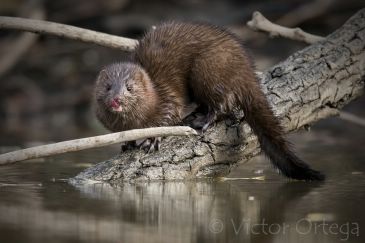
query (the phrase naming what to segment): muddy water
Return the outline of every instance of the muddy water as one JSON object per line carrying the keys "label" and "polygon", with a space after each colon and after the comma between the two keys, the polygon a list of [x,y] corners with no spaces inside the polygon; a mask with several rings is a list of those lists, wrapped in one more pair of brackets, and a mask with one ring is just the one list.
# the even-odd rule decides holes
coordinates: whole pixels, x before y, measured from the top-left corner
{"label": "muddy water", "polygon": [[[298,144],[299,153],[316,168],[325,172],[328,178],[324,183],[290,182],[275,174],[262,157],[237,168],[229,177],[236,179],[220,180],[207,180],[195,182],[154,182],[111,186],[107,184],[98,184],[79,186],[73,186],[64,181],[88,166],[91,161],[99,161],[116,152],[114,148],[84,152],[4,167],[0,167],[0,242],[170,242],[355,242],[365,242],[364,230],[365,214],[363,209],[365,201],[365,156],[363,152],[364,140],[362,128],[354,126],[344,131],[336,131],[335,127],[341,126],[341,122],[335,119],[333,127],[327,122],[325,127],[320,124],[310,132],[303,132],[291,137],[293,142]],[[266,175],[266,180],[247,180],[242,178]]]}

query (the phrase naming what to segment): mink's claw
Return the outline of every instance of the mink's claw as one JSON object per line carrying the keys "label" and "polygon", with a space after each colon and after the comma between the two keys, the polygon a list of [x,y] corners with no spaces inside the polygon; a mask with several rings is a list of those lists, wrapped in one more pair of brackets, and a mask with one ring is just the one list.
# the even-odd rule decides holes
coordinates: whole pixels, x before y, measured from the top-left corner
{"label": "mink's claw", "polygon": [[145,152],[150,153],[156,151],[158,151],[160,149],[161,137],[157,137],[155,138],[151,138],[145,139],[139,146],[141,150],[142,148]]}

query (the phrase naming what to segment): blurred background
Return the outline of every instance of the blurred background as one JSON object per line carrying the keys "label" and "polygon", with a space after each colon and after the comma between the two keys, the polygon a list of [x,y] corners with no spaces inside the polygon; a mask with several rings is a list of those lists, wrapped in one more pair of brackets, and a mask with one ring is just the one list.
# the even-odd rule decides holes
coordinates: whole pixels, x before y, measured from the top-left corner
{"label": "blurred background", "polygon": [[[0,146],[25,146],[99,134],[107,132],[96,120],[91,108],[90,100],[96,75],[102,66],[122,59],[124,53],[90,44],[47,36],[39,36],[13,31],[0,30]],[[0,15],[38,18],[132,38],[139,38],[151,26],[167,20],[190,20],[206,21],[229,28],[244,40],[254,59],[258,70],[264,70],[298,50],[304,48],[306,44],[280,38],[270,39],[266,33],[257,33],[247,28],[245,24],[256,10],[261,11],[268,19],[285,26],[298,26],[311,33],[325,36],[344,23],[352,14],[365,5],[362,0],[316,0],[312,1],[290,0],[265,1],[249,0],[187,0],[183,1],[175,0],[81,0],[77,1],[69,0],[58,1],[44,0],[0,0]],[[358,110],[354,108],[356,113],[361,113],[363,109]]]}
{"label": "blurred background", "polygon": [[[158,182],[126,183],[111,187],[107,184],[97,184],[74,186],[67,184],[67,180],[94,163],[110,158],[119,152],[119,145],[29,161],[22,163],[0,167],[0,242],[226,242],[365,242],[363,228],[365,220],[363,204],[365,200],[365,156],[364,152],[365,134],[365,97],[363,96],[345,107],[344,111],[356,116],[356,122],[333,117],[316,123],[310,131],[298,131],[289,136],[300,156],[327,175],[327,179],[323,184],[289,181],[275,172],[263,156],[258,156],[249,162],[233,169],[229,179],[222,181]],[[90,102],[96,75],[103,66],[122,59],[125,53],[94,45],[48,36],[41,36],[15,31],[0,30],[0,152],[27,146],[107,133],[94,116]],[[262,71],[284,59],[296,51],[305,48],[307,44],[280,38],[270,39],[266,33],[253,32],[244,25],[256,10],[260,11],[270,20],[285,26],[298,26],[310,33],[325,36],[338,28],[352,15],[365,5],[365,0],[314,0],[310,1],[290,0],[224,0],[61,0],[0,0],[0,15],[36,18],[67,24],[132,38],[139,38],[150,27],[166,20],[190,20],[206,21],[229,28],[244,40],[254,59],[258,70]],[[255,227],[257,234],[250,231],[254,224],[264,222],[281,227],[289,226],[287,233],[276,227],[275,234],[268,234]],[[241,179],[262,175],[267,176],[264,181]],[[330,225],[343,226],[331,234],[327,233]],[[312,228],[322,222],[327,223],[327,228]]]}

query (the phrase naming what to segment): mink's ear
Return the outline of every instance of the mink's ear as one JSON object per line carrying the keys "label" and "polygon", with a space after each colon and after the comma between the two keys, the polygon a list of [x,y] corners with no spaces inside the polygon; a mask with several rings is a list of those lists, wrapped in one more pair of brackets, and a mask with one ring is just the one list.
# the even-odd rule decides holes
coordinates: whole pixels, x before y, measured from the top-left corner
{"label": "mink's ear", "polygon": [[143,80],[144,74],[142,70],[137,69],[134,75],[134,80],[138,82],[142,82]]}
{"label": "mink's ear", "polygon": [[99,73],[97,79],[98,81],[102,81],[107,79],[108,77],[108,75],[106,69],[102,69]]}

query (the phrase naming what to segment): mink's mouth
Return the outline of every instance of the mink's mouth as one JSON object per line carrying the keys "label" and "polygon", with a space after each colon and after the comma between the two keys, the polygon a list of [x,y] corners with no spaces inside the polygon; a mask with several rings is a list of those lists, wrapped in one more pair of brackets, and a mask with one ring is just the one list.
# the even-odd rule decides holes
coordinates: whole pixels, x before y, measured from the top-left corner
{"label": "mink's mouth", "polygon": [[114,112],[122,112],[123,110],[121,106],[117,107],[111,107],[110,109]]}
{"label": "mink's mouth", "polygon": [[109,103],[109,107],[111,111],[116,112],[121,112],[123,111],[122,107],[120,103],[120,100],[116,99],[114,99]]}

